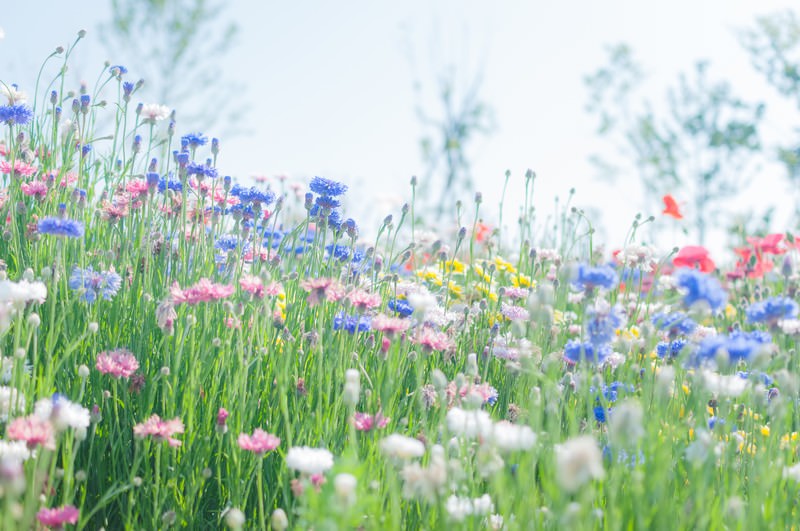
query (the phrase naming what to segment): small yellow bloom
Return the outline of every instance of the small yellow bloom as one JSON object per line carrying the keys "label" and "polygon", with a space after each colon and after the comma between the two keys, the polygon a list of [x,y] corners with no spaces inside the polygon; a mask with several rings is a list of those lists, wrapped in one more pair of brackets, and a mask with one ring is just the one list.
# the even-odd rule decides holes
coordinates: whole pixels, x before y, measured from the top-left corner
{"label": "small yellow bloom", "polygon": [[735,318],[737,314],[737,310],[736,309],[731,303],[727,304],[724,311],[726,318],[731,319]]}
{"label": "small yellow bloom", "polygon": [[770,434],[770,429],[768,425],[763,425],[760,430],[762,435],[767,438]]}
{"label": "small yellow bloom", "polygon": [[453,271],[457,273],[461,273],[465,271],[465,267],[464,263],[454,258],[454,259],[445,262],[445,270],[449,272]]}
{"label": "small yellow bloom", "polygon": [[513,274],[517,272],[517,271],[513,264],[499,257],[494,257],[494,261],[498,271],[508,272]]}

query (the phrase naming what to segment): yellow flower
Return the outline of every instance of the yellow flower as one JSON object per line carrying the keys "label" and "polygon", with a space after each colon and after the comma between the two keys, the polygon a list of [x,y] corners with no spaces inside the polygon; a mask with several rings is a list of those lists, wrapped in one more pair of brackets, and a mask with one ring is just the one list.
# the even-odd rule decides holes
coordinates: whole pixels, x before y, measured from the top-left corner
{"label": "yellow flower", "polygon": [[761,434],[765,437],[768,437],[770,434],[770,429],[768,425],[763,425],[760,430]]}
{"label": "yellow flower", "polygon": [[724,311],[726,318],[731,319],[735,318],[737,314],[737,310],[736,309],[731,303],[727,304]]}
{"label": "yellow flower", "polygon": [[508,272],[513,274],[517,272],[517,271],[513,264],[499,257],[494,257],[494,261],[498,271]]}
{"label": "yellow flower", "polygon": [[465,271],[465,267],[464,263],[454,258],[454,259],[445,262],[445,270],[449,272],[453,271],[457,273],[461,273]]}
{"label": "yellow flower", "polygon": [[553,322],[556,324],[561,325],[564,321],[564,316],[562,311],[558,310],[553,310]]}
{"label": "yellow flower", "polygon": [[520,273],[516,275],[511,278],[512,284],[515,287],[533,288],[536,286],[536,282],[531,280],[532,279],[528,276]]}

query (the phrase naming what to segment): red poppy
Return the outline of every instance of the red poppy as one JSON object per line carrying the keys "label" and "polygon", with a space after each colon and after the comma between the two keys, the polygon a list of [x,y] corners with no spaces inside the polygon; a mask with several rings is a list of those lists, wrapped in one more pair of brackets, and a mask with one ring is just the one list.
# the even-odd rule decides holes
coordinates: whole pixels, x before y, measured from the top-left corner
{"label": "red poppy", "polygon": [[674,267],[684,267],[697,268],[704,272],[711,272],[715,270],[715,265],[709,256],[709,251],[705,248],[701,246],[684,246],[678,253],[673,260]]}
{"label": "red poppy", "polygon": [[475,227],[474,234],[475,240],[480,243],[486,241],[492,233],[492,228],[482,222],[478,222]]}
{"label": "red poppy", "polygon": [[680,211],[677,203],[673,196],[669,194],[663,196],[663,200],[665,208],[662,212],[663,214],[668,215],[676,219],[682,219],[683,217]]}
{"label": "red poppy", "polygon": [[747,242],[757,250],[766,254],[780,255],[785,253],[786,249],[784,244],[784,235],[780,233],[768,234],[765,238],[753,237],[747,237]]}

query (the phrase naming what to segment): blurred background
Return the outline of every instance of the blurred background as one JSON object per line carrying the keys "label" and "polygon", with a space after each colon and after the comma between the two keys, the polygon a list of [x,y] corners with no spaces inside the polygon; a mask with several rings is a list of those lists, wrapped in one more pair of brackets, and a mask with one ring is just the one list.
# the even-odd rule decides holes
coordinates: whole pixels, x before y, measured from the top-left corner
{"label": "blurred background", "polygon": [[[86,6],[40,0],[18,3],[0,13],[0,79],[32,94],[42,61],[58,46],[71,44],[80,28],[88,33],[69,59],[70,79],[93,86],[109,63],[127,67],[127,80],[145,79],[145,86],[135,94],[145,103],[160,103],[177,110],[179,134],[198,131],[221,139],[220,172],[246,182],[256,176],[304,180],[318,174],[350,185],[348,211],[367,230],[411,199],[410,177],[418,176],[417,200],[430,225],[458,227],[456,200],[461,200],[471,223],[475,190],[482,193],[481,217],[490,228],[500,224],[499,207],[506,186],[503,221],[512,232],[522,211],[527,169],[533,170],[537,237],[546,244],[553,217],[568,204],[583,210],[608,250],[622,246],[634,218],[656,218],[638,235],[664,250],[682,244],[704,244],[718,255],[750,235],[795,231],[800,201],[800,10],[796,1],[675,0],[658,6],[634,0],[487,3],[478,1],[308,2],[169,0],[102,0]],[[41,78],[48,81],[59,70],[58,62],[47,62]],[[664,213],[666,194],[677,202]]]}

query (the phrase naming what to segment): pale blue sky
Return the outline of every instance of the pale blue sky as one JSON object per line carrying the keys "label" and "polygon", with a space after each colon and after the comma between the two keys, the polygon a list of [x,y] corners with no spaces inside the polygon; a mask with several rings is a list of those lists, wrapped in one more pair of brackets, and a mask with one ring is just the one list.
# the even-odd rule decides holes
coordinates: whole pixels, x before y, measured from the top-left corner
{"label": "pale blue sky", "polygon": [[[519,197],[526,167],[537,171],[538,206],[549,212],[554,195],[564,196],[570,187],[578,188],[577,203],[600,207],[610,247],[621,244],[630,221],[640,208],[638,180],[631,175],[612,184],[596,182],[587,156],[605,147],[593,137],[594,120],[585,113],[586,91],[581,78],[605,61],[604,46],[621,41],[629,43],[652,79],[656,100],[680,70],[688,70],[699,57],[712,59],[712,75],[732,79],[739,95],[747,99],[768,99],[774,94],[751,68],[734,35],[734,30],[751,24],[756,16],[797,4],[786,0],[725,0],[650,2],[631,0],[536,2],[432,1],[380,2],[363,0],[348,2],[287,2],[232,0],[226,8],[241,26],[238,45],[228,55],[222,85],[235,81],[246,85],[246,91],[229,94],[248,103],[250,135],[223,140],[222,172],[243,177],[254,174],[322,175],[348,182],[359,198],[387,199],[370,203],[378,220],[409,196],[409,176],[424,173],[419,150],[420,127],[415,111],[414,77],[419,78],[431,90],[436,65],[455,64],[464,73],[484,70],[483,98],[494,108],[497,128],[492,136],[478,141],[471,150],[476,187],[485,194],[487,209],[498,203],[504,171],[509,168],[514,176],[508,196]],[[5,37],[0,43],[0,78],[32,90],[32,81],[42,59],[57,45],[67,43],[81,27],[90,31],[77,53],[73,71],[93,82],[106,57],[97,36],[97,24],[107,16],[105,2],[95,2],[93,10],[64,3],[39,0],[15,4],[14,9],[0,12]],[[787,186],[767,170],[757,188],[777,197]],[[778,135],[792,127],[773,115],[765,134]],[[513,221],[517,210],[513,204],[505,219]],[[684,240],[659,242],[664,249]]]}

